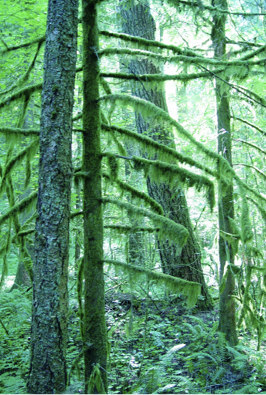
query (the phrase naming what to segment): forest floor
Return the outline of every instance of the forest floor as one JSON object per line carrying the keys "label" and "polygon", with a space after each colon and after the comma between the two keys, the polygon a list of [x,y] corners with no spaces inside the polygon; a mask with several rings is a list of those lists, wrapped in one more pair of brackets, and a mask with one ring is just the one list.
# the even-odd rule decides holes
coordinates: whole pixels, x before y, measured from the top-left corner
{"label": "forest floor", "polygon": [[[185,301],[181,298],[170,299],[166,297],[161,300],[139,299],[128,294],[116,293],[106,298],[106,314],[110,349],[108,363],[109,393],[118,394],[134,393],[139,394],[149,393],[168,394],[229,394],[242,393],[251,394],[266,393],[266,342],[262,341],[261,351],[256,351],[257,344],[253,331],[244,331],[239,334],[239,345],[234,348],[229,347],[222,334],[218,332],[218,305],[214,310],[202,312],[195,308],[187,310]],[[0,394],[26,394],[26,383],[29,364],[29,351],[31,304],[31,295],[16,290],[10,293],[3,293],[0,297],[1,314],[8,333],[1,327],[0,340]],[[69,318],[69,340],[67,358],[70,382],[65,393],[83,393],[83,377],[82,344],[80,336],[79,319],[74,304],[70,302],[71,314]]]}
{"label": "forest floor", "polygon": [[256,338],[249,332],[240,333],[238,346],[234,349],[228,345],[222,333],[218,332],[218,305],[212,311],[198,312],[197,308],[191,309],[186,309],[186,303],[182,297],[173,299],[166,298],[160,301],[145,300],[139,301],[123,294],[118,294],[115,299],[107,299],[107,318],[111,348],[109,363],[109,383],[110,393],[166,393],[191,394],[212,393],[216,394],[251,393],[266,393],[266,361],[265,345],[263,341],[260,353],[256,351]]}

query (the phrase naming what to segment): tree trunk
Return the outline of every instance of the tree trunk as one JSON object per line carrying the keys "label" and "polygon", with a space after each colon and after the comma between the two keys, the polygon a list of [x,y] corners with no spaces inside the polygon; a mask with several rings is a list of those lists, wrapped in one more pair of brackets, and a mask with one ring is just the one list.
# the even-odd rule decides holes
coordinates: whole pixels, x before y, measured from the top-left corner
{"label": "tree trunk", "polygon": [[[177,254],[176,247],[170,243],[158,241],[159,250],[162,266],[164,273],[191,281],[202,283],[202,295],[205,300],[198,300],[197,306],[203,310],[212,309],[213,303],[207,288],[201,266],[201,256],[200,247],[195,236],[190,219],[185,195],[180,185],[177,191],[172,188],[166,182],[158,184],[151,182],[148,177],[147,182],[148,192],[150,196],[162,205],[165,216],[178,223],[186,227],[189,233],[188,239],[186,244],[183,248],[181,254]],[[123,33],[151,40],[155,39],[156,26],[147,2],[135,4],[133,0],[125,3],[121,2],[122,29]],[[136,121],[138,133],[144,133],[160,143],[173,147],[175,146],[173,137],[169,131],[161,126],[153,126],[146,122],[140,114],[136,114]],[[132,82],[132,93],[136,96],[148,100],[168,112],[165,96],[163,90],[163,84],[157,83],[155,89],[144,87],[143,83]],[[138,74],[158,74],[161,72],[159,67],[155,66],[150,60],[146,59],[141,61],[133,60],[128,64],[129,73]]]}
{"label": "tree trunk", "polygon": [[[85,283],[84,296],[85,300],[84,323],[84,340],[85,382],[85,393],[107,392],[107,375],[106,371],[107,361],[107,335],[105,317],[105,307],[103,261],[103,223],[101,201],[102,197],[101,182],[101,156],[100,133],[99,83],[99,60],[97,54],[99,44],[97,18],[97,8],[96,1],[83,0],[82,4],[83,10],[83,128],[83,158],[82,171],[84,175],[83,204],[84,228],[84,273]],[[96,366],[100,367],[97,371],[101,376],[102,385],[97,387],[96,380],[89,381],[96,373]]]}
{"label": "tree trunk", "polygon": [[[217,78],[216,83],[217,123],[218,121],[218,153],[222,155],[232,166],[231,143],[230,112],[229,103],[229,99],[225,84]],[[229,266],[225,288],[220,296],[220,311],[219,330],[226,334],[226,338],[232,346],[236,345],[238,341],[236,329],[236,325],[235,302],[233,297],[235,290],[235,279],[233,273]],[[219,230],[228,233],[234,233],[231,227],[229,218],[234,218],[233,183],[227,186],[220,180],[218,187],[218,194],[219,204],[218,208],[219,214]],[[213,27],[211,36],[213,41],[214,53],[215,58],[225,60],[226,52],[226,39],[225,32],[226,14],[216,14],[213,19]],[[224,274],[226,261],[230,264],[234,264],[234,254],[232,246],[223,239],[220,233],[219,238],[220,279],[221,283]],[[212,4],[215,7],[227,10],[227,0],[214,0]]]}
{"label": "tree trunk", "polygon": [[31,336],[31,357],[29,377],[27,387],[28,393],[60,393],[64,391],[67,382],[66,361],[68,293],[67,293],[70,201],[72,169],[71,162],[71,142],[73,98],[77,44],[78,6],[78,0],[60,1],[49,0],[44,63],[44,79],[42,95],[42,104],[40,134],[39,186],[37,207],[38,217],[36,223],[35,250],[35,260],[33,268],[33,306]]}

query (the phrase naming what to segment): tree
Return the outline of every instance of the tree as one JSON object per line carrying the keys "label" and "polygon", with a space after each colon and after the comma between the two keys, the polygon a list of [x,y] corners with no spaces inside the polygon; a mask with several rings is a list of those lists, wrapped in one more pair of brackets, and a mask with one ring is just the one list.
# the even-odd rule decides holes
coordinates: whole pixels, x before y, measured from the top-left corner
{"label": "tree", "polygon": [[84,292],[84,325],[83,330],[85,373],[85,392],[90,393],[96,391],[100,393],[107,392],[107,336],[105,318],[104,282],[103,263],[103,234],[101,176],[101,153],[100,130],[99,76],[99,60],[97,54],[99,46],[99,38],[97,19],[97,0],[83,0],[82,6],[83,14],[83,106],[83,159],[82,166],[83,188],[84,247],[84,277],[85,281]]}
{"label": "tree", "polygon": [[55,2],[49,0],[44,65],[45,70],[42,94],[42,103],[40,139],[39,187],[37,207],[38,217],[36,221],[35,252],[35,260],[33,268],[33,305],[31,339],[31,359],[28,386],[29,393],[59,393],[65,390],[67,381],[66,366],[68,296],[67,284],[68,274],[68,262],[70,199],[72,171],[71,162],[71,143],[73,99],[77,44],[78,0],[67,1],[59,0]]}
{"label": "tree", "polygon": [[[181,183],[176,182],[173,186],[166,182],[153,182],[148,176],[147,181],[148,194],[163,207],[164,215],[171,219],[175,222],[181,224],[188,230],[189,234],[187,241],[180,253],[177,253],[175,244],[170,245],[168,241],[164,242],[158,240],[158,244],[162,267],[164,273],[191,281],[199,282],[202,286],[202,295],[205,300],[198,300],[198,306],[204,310],[209,310],[214,306],[207,288],[203,274],[201,264],[201,253],[199,245],[192,227],[185,195]],[[122,25],[122,31],[127,34],[150,40],[155,40],[156,25],[150,11],[149,3],[147,2],[140,4],[133,1],[120,2]],[[146,99],[165,111],[168,112],[164,90],[163,82],[158,82],[154,88],[147,87],[143,82],[131,81],[131,90],[133,95],[140,98]],[[158,142],[175,149],[175,144],[173,136],[169,128],[161,126],[153,127],[151,123],[145,121],[141,114],[136,113],[136,124],[138,133],[147,135]],[[156,66],[149,58],[140,60],[130,60],[128,67],[128,72],[133,75],[148,74],[161,74],[160,67]]]}
{"label": "tree", "polygon": [[[225,238],[225,234],[233,234],[234,230],[232,224],[232,220],[234,220],[234,209],[233,186],[232,182],[226,185],[223,180],[220,180],[218,189],[219,193],[219,204],[218,208],[219,214],[219,248],[220,270],[220,282],[222,282],[225,272],[226,261],[229,265],[227,271],[227,275],[225,287],[220,296],[220,316],[219,329],[225,334],[227,339],[232,346],[236,345],[238,341],[236,329],[236,318],[234,294],[235,292],[235,276],[233,272],[234,258],[235,253],[233,243],[229,243]],[[229,97],[227,86],[218,78],[215,79],[216,85],[215,90],[216,94],[218,133],[218,153],[224,157],[228,162],[231,167],[232,165],[231,134],[230,118]],[[226,39],[225,34],[226,14],[219,14],[213,18],[213,26],[211,35],[213,43],[215,58],[223,60],[226,55]],[[212,5],[224,10],[228,9],[226,0],[218,1],[213,1]]]}

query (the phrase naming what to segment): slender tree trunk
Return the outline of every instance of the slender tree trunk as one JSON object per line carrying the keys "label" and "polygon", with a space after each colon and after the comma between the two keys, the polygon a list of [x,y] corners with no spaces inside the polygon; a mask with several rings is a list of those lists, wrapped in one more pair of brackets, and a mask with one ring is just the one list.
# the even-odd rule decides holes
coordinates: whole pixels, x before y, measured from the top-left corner
{"label": "slender tree trunk", "polygon": [[39,186],[37,207],[38,217],[36,223],[35,250],[35,262],[33,268],[33,305],[31,339],[31,357],[29,377],[27,388],[29,393],[60,393],[64,391],[67,382],[66,367],[67,325],[68,295],[67,291],[70,201],[72,169],[71,162],[71,142],[73,98],[77,44],[78,6],[78,0],[49,0],[44,65],[44,81],[42,95],[42,109],[41,116],[40,139]]}
{"label": "slender tree trunk", "polygon": [[[84,296],[85,300],[84,323],[85,392],[107,392],[107,375],[106,371],[107,361],[107,335],[105,317],[105,307],[103,261],[103,223],[101,201],[102,197],[101,182],[101,161],[100,128],[99,87],[99,60],[97,54],[99,44],[97,18],[97,8],[96,1],[83,0],[82,4],[83,8],[83,127],[83,159],[82,170],[84,174],[83,206],[84,226],[84,273],[85,283]],[[98,363],[102,381],[102,389],[88,385],[91,374],[96,372],[94,368]]]}
{"label": "slender tree trunk", "polygon": [[[231,139],[230,116],[229,97],[223,82],[217,78],[216,83],[217,123],[218,121],[218,151],[232,166]],[[236,325],[235,302],[233,296],[235,289],[235,280],[234,275],[229,266],[229,270],[225,288],[220,296],[220,314],[219,327],[220,331],[226,334],[226,338],[232,346],[236,345],[238,341],[236,329]],[[234,219],[233,184],[226,186],[221,180],[218,186],[219,204],[218,208],[219,214],[219,230],[229,233],[233,233],[230,223],[230,218]],[[213,43],[215,57],[224,60],[226,55],[226,39],[225,34],[226,14],[216,14],[213,19],[212,39]],[[220,283],[225,273],[225,266],[226,262],[234,265],[234,254],[232,246],[228,243],[219,235]],[[214,0],[212,5],[221,9],[227,9],[227,0]]]}
{"label": "slender tree trunk", "polygon": [[[185,195],[180,185],[177,191],[172,188],[166,183],[157,184],[153,182],[152,183],[148,177],[147,182],[148,191],[149,195],[162,205],[165,215],[174,221],[186,227],[189,232],[187,243],[183,248],[181,254],[177,253],[175,245],[167,242],[158,242],[160,256],[164,273],[191,281],[195,281],[202,284],[202,293],[204,300],[198,300],[198,307],[204,310],[212,309],[213,303],[207,288],[201,266],[201,256],[200,247],[195,236],[190,219]],[[134,0],[130,0],[125,3],[121,1],[120,5],[122,20],[122,28],[123,32],[134,36],[138,36],[145,39],[154,40],[156,28],[155,22],[150,12],[149,3],[145,2],[135,4]],[[132,93],[136,96],[150,101],[158,106],[168,112],[166,101],[163,89],[163,84],[157,83],[156,87],[152,89],[144,86],[143,83],[132,82]],[[155,127],[146,122],[140,114],[136,114],[136,121],[138,133],[143,133],[147,134],[155,140],[163,144],[170,146],[175,147],[173,136],[168,130],[160,126]],[[161,72],[159,67],[155,66],[150,60],[146,59],[139,61],[133,60],[128,64],[129,73],[138,74],[157,74]]]}

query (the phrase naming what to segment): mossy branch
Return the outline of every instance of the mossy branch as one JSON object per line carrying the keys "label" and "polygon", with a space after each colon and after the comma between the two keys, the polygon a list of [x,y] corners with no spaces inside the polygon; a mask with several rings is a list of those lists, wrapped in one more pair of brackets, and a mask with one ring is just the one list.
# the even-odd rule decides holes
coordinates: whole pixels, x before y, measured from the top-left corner
{"label": "mossy branch", "polygon": [[38,44],[37,47],[36,52],[34,56],[25,73],[10,87],[4,91],[0,92],[0,95],[2,95],[6,94],[10,92],[16,88],[20,87],[21,85],[27,81],[31,71],[32,71],[34,67],[38,56],[42,45],[44,42],[44,40],[40,40],[36,43]]}
{"label": "mossy branch", "polygon": [[143,149],[149,154],[152,155],[156,152],[159,156],[161,152],[163,159],[164,157],[169,157],[177,160],[181,163],[185,163],[189,165],[197,168],[204,171],[208,174],[212,175],[213,177],[218,178],[218,172],[212,170],[208,167],[203,165],[192,158],[187,156],[182,155],[175,150],[157,142],[150,138],[137,133],[133,132],[128,129],[115,126],[110,126],[106,124],[102,124],[102,129],[103,131],[115,133],[116,132],[142,144]]}
{"label": "mossy branch", "polygon": [[141,168],[145,169],[146,176],[149,175],[152,181],[158,182],[162,181],[166,178],[172,184],[175,180],[172,176],[177,175],[178,181],[185,185],[187,187],[195,187],[199,192],[202,188],[206,188],[206,192],[207,200],[212,211],[215,204],[215,192],[214,183],[205,176],[196,174],[189,171],[188,170],[175,165],[155,160],[154,161],[134,156],[132,159],[134,163],[136,169]]}
{"label": "mossy branch", "polygon": [[0,196],[2,195],[5,190],[6,182],[7,177],[8,177],[16,166],[20,165],[22,161],[26,158],[28,159],[28,160],[32,158],[35,154],[39,146],[39,139],[36,139],[27,147],[23,150],[18,153],[14,158],[10,159],[3,170],[3,173],[1,182],[0,187]]}
{"label": "mossy branch", "polygon": [[189,141],[199,150],[210,158],[216,160],[220,164],[221,164],[225,170],[233,175],[235,174],[233,169],[223,157],[215,152],[211,151],[203,144],[199,142],[174,119],[170,117],[170,116],[167,112],[148,101],[137,97],[124,94],[115,94],[102,97],[99,100],[110,102],[118,102],[125,106],[129,105],[133,107],[135,111],[139,111],[145,117],[152,117],[154,121],[161,120],[165,121],[169,124],[176,128],[180,135],[187,139]]}
{"label": "mossy branch", "polygon": [[25,48],[33,45],[37,43],[40,44],[40,43],[42,44],[45,40],[45,35],[40,37],[39,37],[35,39],[21,44],[8,47],[0,52],[1,56],[2,55],[5,53],[13,51],[21,48]]}
{"label": "mossy branch", "polygon": [[266,132],[260,128],[256,125],[248,121],[238,117],[233,116],[232,118],[241,122],[250,126],[258,131],[264,136],[266,136]]}
{"label": "mossy branch", "polygon": [[127,34],[121,33],[116,33],[102,30],[99,33],[108,37],[112,37],[124,40],[125,41],[135,43],[150,48],[154,47],[163,49],[170,50],[175,53],[181,54],[194,57],[198,57],[197,53],[187,48],[183,49],[177,46],[173,45],[169,45],[153,40],[149,40],[136,36],[132,36]]}
{"label": "mossy branch", "polygon": [[43,84],[41,83],[37,83],[39,84],[35,84],[22,89],[15,93],[14,93],[7,98],[0,102],[0,108],[2,108],[14,101],[18,99],[19,99],[26,94],[29,95],[33,94],[35,92],[40,92],[42,89]]}
{"label": "mossy branch", "polygon": [[266,174],[260,170],[260,169],[253,165],[251,165],[244,163],[236,163],[238,164],[234,164],[234,166],[243,166],[249,168],[254,169],[256,173],[257,173],[262,177],[263,177],[264,180],[266,180]]}
{"label": "mossy branch", "polygon": [[[202,78],[212,78],[215,76],[210,74],[210,72],[201,72],[197,73],[166,75],[168,74],[148,74],[138,75],[125,73],[113,72],[102,72],[100,75],[105,78],[114,78],[126,80],[132,80],[148,82],[158,82],[169,81],[174,80],[188,82],[186,81]],[[217,74],[223,71],[225,69],[219,69],[214,71]]]}
{"label": "mossy branch", "polygon": [[181,54],[174,56],[167,56],[152,52],[138,49],[126,48],[116,48],[107,48],[102,50],[98,52],[98,57],[104,56],[121,55],[140,56],[144,56],[148,58],[153,58],[161,60],[164,62],[175,62],[177,63],[182,62],[190,64],[208,64],[218,66],[225,66],[224,70],[233,66],[237,67],[258,65],[264,65],[266,61],[266,58],[259,59],[254,61],[240,60],[224,61],[211,58],[202,57],[196,54],[193,56],[189,56]]}
{"label": "mossy branch", "polygon": [[266,155],[266,151],[254,144],[241,139],[235,139],[233,138],[232,140],[240,142],[251,147],[255,149],[264,155]]}
{"label": "mossy branch", "polygon": [[[141,191],[140,191],[127,183],[122,181],[116,178],[115,182],[119,188],[120,190],[125,191],[130,193],[133,198],[137,198],[140,199],[154,211],[163,216],[164,214],[163,210],[160,204],[158,203],[152,198],[148,195]],[[104,173],[103,172],[103,176],[107,178],[112,179],[111,178],[108,174]]]}
{"label": "mossy branch", "polygon": [[[243,12],[236,12],[228,11],[228,10],[212,6],[201,3],[200,8],[203,10],[208,10],[213,14],[219,14],[217,13],[224,14],[242,16],[243,18],[247,17],[251,17],[263,15],[266,15],[266,14],[256,13],[246,13],[242,11]],[[177,4],[181,4],[190,7],[194,7],[198,9],[199,8],[199,3],[195,3],[194,1],[190,1],[178,0],[178,3],[172,0],[170,0],[170,4],[176,6]]]}
{"label": "mossy branch", "polygon": [[22,135],[27,136],[39,136],[40,133],[39,130],[29,129],[12,128],[8,127],[0,127],[0,133],[1,133],[7,136],[7,137],[12,136]]}
{"label": "mossy branch", "polygon": [[168,239],[177,246],[177,254],[181,253],[182,248],[185,244],[188,236],[188,232],[186,228],[163,216],[153,213],[148,210],[123,201],[122,200],[106,197],[105,196],[102,200],[104,204],[109,203],[114,204],[119,207],[125,209],[130,213],[139,216],[145,216],[152,220],[155,226],[156,227],[160,227],[158,234],[159,240]]}
{"label": "mossy branch", "polygon": [[114,230],[121,234],[135,233],[139,232],[143,232],[152,233],[157,232],[161,229],[160,228],[146,227],[133,226],[125,225],[115,225],[111,224],[109,225],[104,225],[104,229],[109,229]]}
{"label": "mossy branch", "polygon": [[33,205],[36,204],[37,196],[37,191],[33,192],[30,195],[23,199],[17,204],[10,209],[3,215],[0,218],[0,225],[1,225],[8,219],[15,214],[23,212],[23,210],[28,209]]}
{"label": "mossy branch", "polygon": [[140,275],[145,275],[148,279],[160,284],[164,283],[171,291],[177,293],[181,293],[187,297],[187,304],[189,308],[193,307],[196,304],[198,296],[201,294],[201,285],[200,283],[188,281],[180,278],[153,271],[137,266],[131,265],[126,263],[113,260],[104,260],[104,262],[110,264],[118,266],[133,275],[142,276]]}

